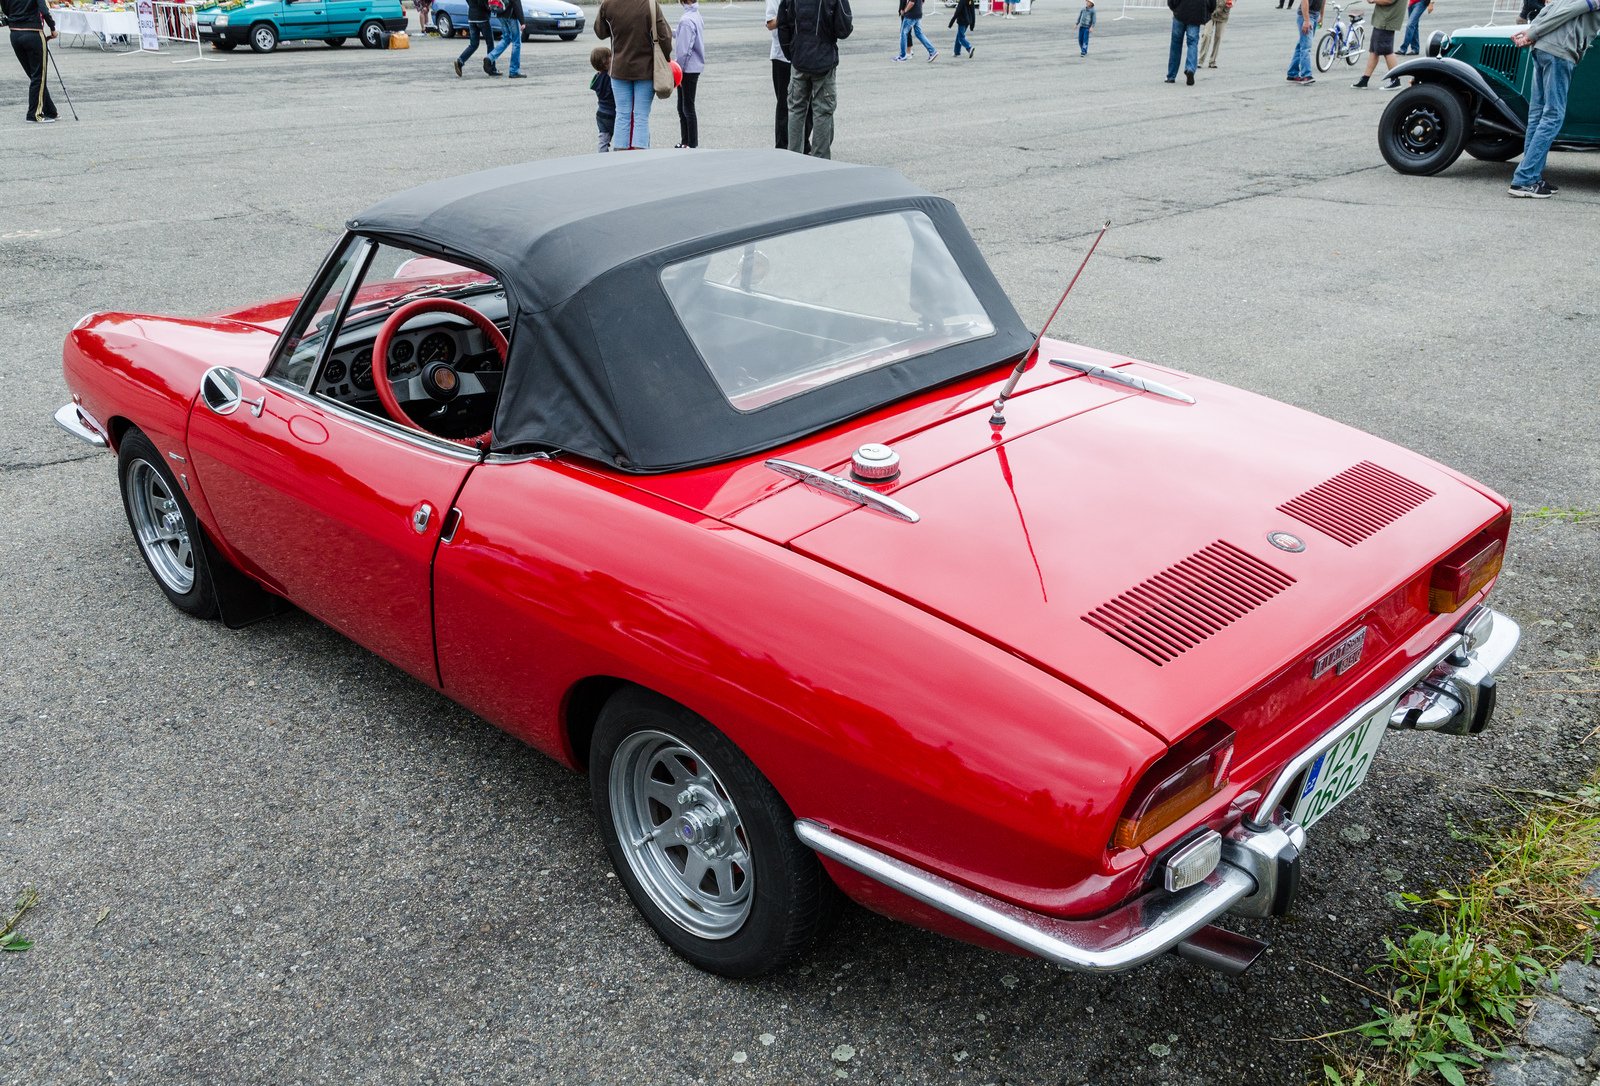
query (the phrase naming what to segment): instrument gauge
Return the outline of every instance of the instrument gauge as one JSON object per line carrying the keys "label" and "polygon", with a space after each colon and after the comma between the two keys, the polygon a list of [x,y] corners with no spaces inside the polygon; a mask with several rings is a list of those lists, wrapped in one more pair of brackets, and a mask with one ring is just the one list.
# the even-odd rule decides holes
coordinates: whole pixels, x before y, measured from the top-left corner
{"label": "instrument gauge", "polygon": [[456,350],[455,342],[451,336],[443,332],[434,332],[425,337],[421,342],[418,351],[418,365],[425,365],[435,362],[450,363],[454,361]]}
{"label": "instrument gauge", "polygon": [[351,379],[356,388],[362,391],[372,391],[374,387],[372,369],[372,349],[363,347],[352,359],[350,370]]}
{"label": "instrument gauge", "polygon": [[325,384],[336,384],[342,381],[346,375],[347,369],[345,362],[336,357],[329,360],[323,375]]}

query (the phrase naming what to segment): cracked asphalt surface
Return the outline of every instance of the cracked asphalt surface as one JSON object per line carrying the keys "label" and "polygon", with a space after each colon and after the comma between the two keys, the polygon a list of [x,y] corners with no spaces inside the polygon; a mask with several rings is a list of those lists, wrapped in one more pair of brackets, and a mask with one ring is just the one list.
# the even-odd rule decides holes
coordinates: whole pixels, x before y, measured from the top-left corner
{"label": "cracked asphalt surface", "polygon": [[[1123,977],[1084,977],[948,941],[854,910],[799,968],[753,983],[699,975],[658,944],[612,878],[587,808],[585,783],[297,613],[233,633],[168,608],[135,552],[116,495],[113,462],[56,432],[60,341],[76,319],[95,308],[193,315],[301,290],[345,219],[398,188],[508,161],[590,151],[589,38],[524,46],[526,83],[449,75],[450,46],[425,38],[403,53],[301,46],[186,65],[71,48],[57,56],[82,120],[34,130],[7,113],[0,176],[10,202],[0,235],[0,541],[5,557],[0,689],[0,899],[37,885],[44,901],[22,924],[36,949],[0,956],[0,1083],[577,1083],[871,1082],[1280,1084],[1307,1081],[1319,1050],[1304,1038],[1361,1020],[1357,977],[1407,921],[1391,896],[1466,876],[1482,856],[1459,831],[1511,818],[1504,791],[1561,788],[1593,770],[1596,684],[1566,672],[1600,653],[1600,524],[1519,519],[1497,599],[1526,629],[1492,731],[1473,741],[1391,735],[1365,788],[1315,829],[1295,916],[1246,928],[1274,946],[1245,978],[1228,979],[1168,960]],[[862,11],[844,52],[837,156],[891,166],[957,202],[1025,318],[1041,321],[1102,220],[1115,224],[1056,329],[1066,337],[1216,377],[1312,409],[1425,452],[1505,492],[1521,510],[1600,507],[1596,222],[1600,157],[1555,156],[1556,200],[1512,203],[1503,193],[1511,169],[1465,159],[1436,179],[1401,178],[1378,158],[1373,129],[1387,95],[1350,89],[1343,69],[1302,90],[1283,82],[1293,30],[1264,0],[1241,0],[1216,69],[1192,87],[1164,85],[1167,16],[1151,11],[1118,23],[1108,2],[1087,61],[1072,48],[1075,4],[1042,0],[1031,18],[979,21],[980,60],[889,63],[897,27],[886,4]],[[769,68],[758,6],[707,7],[710,66],[699,91],[706,146],[764,146],[772,128]],[[1441,0],[1425,31],[1479,20],[1488,4]],[[657,106],[657,144],[676,142],[669,102]],[[928,29],[945,48],[944,8],[930,7]],[[15,70],[1,67],[8,102],[21,95]]]}

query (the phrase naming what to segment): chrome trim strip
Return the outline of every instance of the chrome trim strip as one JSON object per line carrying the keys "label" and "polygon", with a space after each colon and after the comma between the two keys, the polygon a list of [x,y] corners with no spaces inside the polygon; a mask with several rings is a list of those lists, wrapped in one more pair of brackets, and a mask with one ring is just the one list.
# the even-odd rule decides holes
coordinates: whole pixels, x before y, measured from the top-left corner
{"label": "chrome trim strip", "polygon": [[1461,634],[1451,633],[1404,673],[1366,701],[1283,767],[1255,807],[1246,816],[1246,824],[1258,831],[1270,824],[1272,816],[1294,779],[1321,755],[1390,703],[1395,701],[1424,678],[1462,642]]}
{"label": "chrome trim strip", "polygon": [[1188,404],[1197,403],[1193,397],[1166,384],[1096,364],[1066,359],[1051,359],[1050,364],[1080,372],[1093,377]]}
{"label": "chrome trim strip", "polygon": [[414,431],[391,422],[347,407],[337,401],[315,396],[298,387],[279,378],[265,377],[253,378],[305,403],[338,417],[431,451],[446,453],[459,458],[475,462],[479,460],[479,454],[475,451],[442,438],[437,438],[420,431]]}
{"label": "chrome trim strip", "polygon": [[819,491],[874,509],[910,523],[920,522],[920,515],[899,502],[849,480],[809,466],[782,459],[769,459],[765,461],[765,467]]}
{"label": "chrome trim strip", "polygon": [[1256,890],[1256,881],[1241,869],[1224,861],[1205,881],[1175,895],[1155,890],[1095,919],[1071,921],[1038,914],[953,882],[835,834],[815,821],[797,820],[794,830],[801,841],[822,855],[992,935],[1067,969],[1090,972],[1113,972],[1133,968],[1171,949]]}
{"label": "chrome trim strip", "polygon": [[108,439],[99,425],[75,403],[68,403],[60,408],[54,415],[54,421],[63,431],[96,448],[107,448],[109,444]]}

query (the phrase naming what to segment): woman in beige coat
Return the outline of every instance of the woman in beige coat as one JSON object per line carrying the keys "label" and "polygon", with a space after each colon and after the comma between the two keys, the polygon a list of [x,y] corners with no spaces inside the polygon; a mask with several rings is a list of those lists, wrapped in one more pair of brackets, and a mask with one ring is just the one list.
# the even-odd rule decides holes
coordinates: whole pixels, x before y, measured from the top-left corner
{"label": "woman in beige coat", "polygon": [[598,38],[612,40],[612,59],[609,73],[616,104],[615,125],[611,147],[613,151],[647,148],[649,144],[649,117],[654,94],[651,25],[654,21],[655,45],[669,61],[672,56],[672,33],[656,0],[603,0],[593,23]]}

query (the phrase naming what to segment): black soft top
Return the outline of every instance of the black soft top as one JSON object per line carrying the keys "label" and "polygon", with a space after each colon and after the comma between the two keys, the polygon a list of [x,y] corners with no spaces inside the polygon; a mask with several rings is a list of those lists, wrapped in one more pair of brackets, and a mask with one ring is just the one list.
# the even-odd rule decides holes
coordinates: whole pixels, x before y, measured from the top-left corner
{"label": "black soft top", "polygon": [[[496,275],[505,288],[513,323],[506,379],[493,424],[495,450],[534,445],[572,451],[632,472],[651,473],[699,466],[772,448],[916,392],[1018,356],[1032,340],[949,201],[921,191],[891,170],[836,163],[782,151],[660,151],[563,159],[505,167],[420,186],[379,203],[348,223],[353,231],[472,265]],[[927,214],[997,330],[992,336],[947,346],[748,412],[738,411],[722,393],[669,303],[660,275],[664,266],[736,244],[841,220],[905,208]]]}

